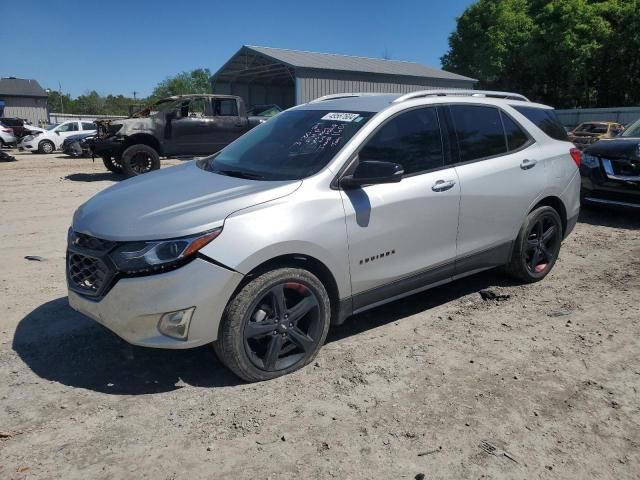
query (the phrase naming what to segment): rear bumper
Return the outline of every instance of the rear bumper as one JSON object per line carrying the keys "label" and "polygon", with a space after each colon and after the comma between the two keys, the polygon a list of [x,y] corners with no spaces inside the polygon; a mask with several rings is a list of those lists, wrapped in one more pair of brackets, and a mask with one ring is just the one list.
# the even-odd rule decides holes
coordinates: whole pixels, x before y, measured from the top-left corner
{"label": "rear bumper", "polygon": [[[106,327],[131,344],[157,348],[182,349],[200,346],[216,340],[220,321],[229,298],[243,277],[240,273],[220,267],[203,259],[197,258],[186,265],[170,272],[142,277],[120,279],[100,301],[91,300],[69,289],[68,296],[70,306]],[[164,313],[185,309],[195,307],[186,340],[179,340],[163,335],[158,329],[159,322]]]}

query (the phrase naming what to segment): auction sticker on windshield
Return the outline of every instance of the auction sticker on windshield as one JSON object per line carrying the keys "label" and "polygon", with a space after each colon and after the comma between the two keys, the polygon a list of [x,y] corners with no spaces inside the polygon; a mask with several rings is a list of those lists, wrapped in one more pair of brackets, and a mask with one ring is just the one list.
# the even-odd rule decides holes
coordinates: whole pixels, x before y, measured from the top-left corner
{"label": "auction sticker on windshield", "polygon": [[351,122],[360,115],[356,113],[334,112],[330,112],[321,118],[321,120],[339,121],[346,122]]}

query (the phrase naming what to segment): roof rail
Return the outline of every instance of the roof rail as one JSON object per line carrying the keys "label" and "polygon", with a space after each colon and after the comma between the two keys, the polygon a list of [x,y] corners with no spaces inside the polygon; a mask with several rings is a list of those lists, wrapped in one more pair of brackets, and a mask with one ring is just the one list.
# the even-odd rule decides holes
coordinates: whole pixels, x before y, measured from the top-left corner
{"label": "roof rail", "polygon": [[367,96],[375,96],[384,95],[384,93],[368,92],[357,92],[355,93],[343,93],[331,94],[322,96],[310,101],[309,103],[317,103],[329,100],[344,98],[358,97]]}
{"label": "roof rail", "polygon": [[412,99],[430,96],[465,96],[506,99],[524,101],[529,102],[530,100],[525,96],[515,93],[496,91],[473,90],[457,89],[435,89],[433,90],[424,90],[411,92],[401,96],[393,101],[393,103],[400,103]]}

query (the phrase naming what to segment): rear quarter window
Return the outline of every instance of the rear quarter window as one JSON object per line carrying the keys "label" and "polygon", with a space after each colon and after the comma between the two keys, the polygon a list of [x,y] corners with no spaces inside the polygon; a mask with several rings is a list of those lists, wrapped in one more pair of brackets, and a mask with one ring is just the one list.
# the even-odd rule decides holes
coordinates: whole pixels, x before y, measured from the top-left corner
{"label": "rear quarter window", "polygon": [[569,141],[567,132],[557,116],[554,110],[531,107],[511,105],[514,109],[523,115],[550,137],[557,140],[565,141]]}

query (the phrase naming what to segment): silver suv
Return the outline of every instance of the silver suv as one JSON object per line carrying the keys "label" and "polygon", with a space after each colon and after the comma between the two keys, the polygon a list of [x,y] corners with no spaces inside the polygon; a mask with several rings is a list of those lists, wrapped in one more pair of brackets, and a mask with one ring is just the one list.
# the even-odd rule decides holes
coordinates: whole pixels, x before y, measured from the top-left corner
{"label": "silver suv", "polygon": [[524,283],[544,279],[557,260],[561,242],[573,229],[579,212],[580,152],[571,146],[551,107],[532,103],[520,95],[499,92],[431,90],[401,95],[344,94],[325,97],[283,112],[249,132],[213,156],[124,181],[97,194],[76,211],[68,237],[67,270],[70,306],[98,321],[132,344],[162,348],[190,348],[212,343],[222,363],[248,382],[270,379],[299,369],[314,358],[326,337],[330,324],[339,324],[352,314],[499,265]]}

